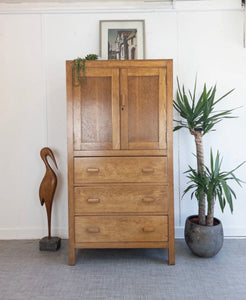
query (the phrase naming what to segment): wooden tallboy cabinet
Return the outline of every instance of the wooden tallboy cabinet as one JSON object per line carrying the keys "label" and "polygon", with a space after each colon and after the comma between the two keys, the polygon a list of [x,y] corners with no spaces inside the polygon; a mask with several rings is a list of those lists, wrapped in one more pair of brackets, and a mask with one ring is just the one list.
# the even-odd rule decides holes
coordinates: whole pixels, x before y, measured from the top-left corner
{"label": "wooden tallboy cabinet", "polygon": [[68,141],[68,184],[69,206],[69,265],[75,264],[75,248],[168,248],[168,258],[169,264],[175,264],[174,243],[173,175],[172,122],[172,60],[134,60],[130,61],[87,61],[85,79],[81,73],[81,86],[72,86],[72,61],[66,61],[67,79],[67,119]]}

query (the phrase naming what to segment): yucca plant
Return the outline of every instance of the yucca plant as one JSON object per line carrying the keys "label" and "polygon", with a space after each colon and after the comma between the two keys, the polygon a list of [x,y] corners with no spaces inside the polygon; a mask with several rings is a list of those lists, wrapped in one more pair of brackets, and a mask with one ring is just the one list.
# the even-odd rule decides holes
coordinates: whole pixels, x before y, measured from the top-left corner
{"label": "yucca plant", "polygon": [[[174,107],[181,116],[181,120],[174,120],[178,125],[174,127],[174,131],[178,130],[182,128],[187,128],[194,137],[195,139],[197,163],[197,172],[202,176],[204,172],[203,136],[209,132],[215,129],[215,125],[224,119],[233,117],[231,114],[234,109],[227,110],[215,111],[215,106],[234,90],[229,91],[220,98],[216,99],[216,85],[209,88],[204,84],[202,93],[198,98],[196,94],[197,79],[195,82],[193,92],[190,91],[186,92],[184,86],[181,87],[178,78],[177,80],[178,87],[176,100],[173,101]],[[199,225],[206,225],[206,216],[205,214],[206,210],[205,193],[199,199],[198,209]]]}
{"label": "yucca plant", "polygon": [[210,155],[210,168],[204,165],[204,172],[200,173],[196,170],[190,166],[186,172],[190,183],[185,190],[183,195],[192,190],[191,197],[193,198],[194,194],[197,199],[199,203],[205,195],[207,200],[208,210],[206,221],[206,226],[213,226],[214,222],[214,208],[216,199],[218,199],[222,211],[223,213],[226,203],[228,203],[232,213],[233,211],[233,198],[237,199],[235,193],[228,183],[230,181],[236,181],[241,187],[241,180],[235,176],[234,171],[238,169],[244,162],[232,170],[228,172],[221,170],[222,159],[220,159],[220,155],[218,151],[217,152],[215,160],[211,149]]}

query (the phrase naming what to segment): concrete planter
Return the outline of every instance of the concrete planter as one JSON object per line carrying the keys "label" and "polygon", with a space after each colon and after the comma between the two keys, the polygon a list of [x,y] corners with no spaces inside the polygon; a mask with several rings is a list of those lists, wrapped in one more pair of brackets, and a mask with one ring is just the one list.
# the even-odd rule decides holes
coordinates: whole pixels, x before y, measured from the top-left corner
{"label": "concrete planter", "polygon": [[185,240],[187,245],[192,252],[196,255],[202,257],[212,257],[218,253],[222,247],[224,237],[223,233],[223,229],[221,221],[215,218],[214,219],[215,226],[202,226],[198,224],[198,215],[192,215],[186,219],[185,228]]}

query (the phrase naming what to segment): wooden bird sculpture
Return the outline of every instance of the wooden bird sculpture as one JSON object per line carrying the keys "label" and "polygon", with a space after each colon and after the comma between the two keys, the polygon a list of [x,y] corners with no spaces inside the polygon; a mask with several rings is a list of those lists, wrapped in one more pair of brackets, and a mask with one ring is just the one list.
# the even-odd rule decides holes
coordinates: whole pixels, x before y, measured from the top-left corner
{"label": "wooden bird sculpture", "polygon": [[45,202],[45,204],[47,213],[48,229],[48,239],[52,238],[51,237],[51,213],[53,200],[57,184],[57,177],[48,162],[47,157],[48,156],[51,158],[55,165],[57,169],[58,169],[54,155],[51,149],[47,147],[46,147],[42,149],[41,148],[40,155],[46,167],[46,172],[44,177],[40,185],[39,192],[39,196],[42,207]]}

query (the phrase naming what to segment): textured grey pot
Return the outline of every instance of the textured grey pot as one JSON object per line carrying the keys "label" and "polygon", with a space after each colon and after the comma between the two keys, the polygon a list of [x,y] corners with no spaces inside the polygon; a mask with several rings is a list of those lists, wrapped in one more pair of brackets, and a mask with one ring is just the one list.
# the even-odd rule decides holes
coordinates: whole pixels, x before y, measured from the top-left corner
{"label": "textured grey pot", "polygon": [[[214,218],[216,225],[212,226],[203,226],[198,224],[194,222],[194,219],[198,219],[198,215],[194,215],[186,218],[185,229],[185,239],[186,243],[191,251],[196,255],[202,257],[212,257],[218,253],[222,247],[224,237],[223,233],[223,229],[221,221],[215,218]],[[193,222],[189,221],[193,219]]]}

